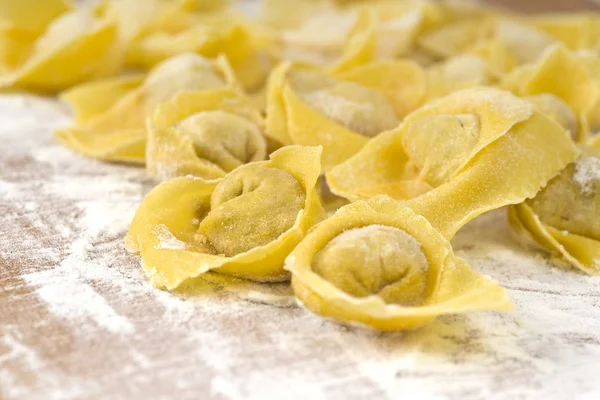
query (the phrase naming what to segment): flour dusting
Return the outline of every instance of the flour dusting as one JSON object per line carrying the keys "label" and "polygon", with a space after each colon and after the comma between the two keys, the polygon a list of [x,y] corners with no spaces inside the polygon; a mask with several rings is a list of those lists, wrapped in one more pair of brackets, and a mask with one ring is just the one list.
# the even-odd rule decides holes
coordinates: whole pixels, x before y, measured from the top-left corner
{"label": "flour dusting", "polygon": [[578,184],[584,194],[593,192],[594,185],[600,180],[600,159],[595,157],[583,157],[575,163],[575,173],[573,177],[574,181]]}
{"label": "flour dusting", "polygon": [[158,237],[159,243],[154,246],[155,249],[161,249],[184,250],[188,249],[186,243],[176,238],[170,230],[163,223],[154,227],[154,232]]}

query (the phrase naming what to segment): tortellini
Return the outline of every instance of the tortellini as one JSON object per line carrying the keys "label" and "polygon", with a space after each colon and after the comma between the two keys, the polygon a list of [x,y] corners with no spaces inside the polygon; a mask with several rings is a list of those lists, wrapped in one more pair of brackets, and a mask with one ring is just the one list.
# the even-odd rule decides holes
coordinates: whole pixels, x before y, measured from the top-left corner
{"label": "tortellini", "polygon": [[300,241],[311,227],[324,218],[324,211],[319,201],[315,188],[320,172],[321,149],[317,147],[288,146],[270,155],[271,160],[243,165],[221,179],[209,181],[189,176],[176,178],[159,185],[146,197],[136,214],[126,239],[126,246],[132,252],[141,253],[143,267],[154,285],[173,289],[187,279],[196,277],[210,270],[221,273],[258,281],[279,281],[289,279],[289,275],[283,268],[284,259]]}
{"label": "tortellini", "polygon": [[324,149],[323,160],[323,167],[326,171],[354,154],[368,142],[369,138],[396,127],[400,121],[396,110],[404,108],[410,102],[398,97],[408,96],[414,92],[411,85],[402,93],[394,93],[390,90],[378,90],[380,85],[384,86],[393,71],[411,71],[404,63],[397,66],[379,65],[374,68],[385,73],[384,77],[370,80],[363,78],[373,71],[365,67],[357,71],[351,70],[341,76],[349,80],[338,79],[334,76],[292,64],[283,64],[273,72],[269,86],[267,105],[267,135],[282,144],[322,145]]}
{"label": "tortellini", "polygon": [[87,80],[108,76],[117,72],[121,66],[122,60],[116,23],[90,8],[81,8],[76,10],[64,13],[50,23],[42,34],[31,40],[21,37],[8,38],[5,44],[7,50],[1,61],[5,64],[0,67],[0,87],[19,87],[48,92],[59,91]]}
{"label": "tortellini", "polygon": [[258,90],[266,80],[270,65],[267,59],[267,54],[263,52],[261,56],[258,40],[253,32],[250,24],[231,12],[227,12],[222,15],[206,17],[184,30],[173,33],[163,32],[148,35],[134,42],[128,53],[129,63],[146,67],[151,67],[164,60],[181,53],[192,52],[210,58],[222,55],[226,56],[244,87],[250,91]]}
{"label": "tortellini", "polygon": [[294,62],[301,62],[319,66],[333,72],[341,72],[375,60],[377,55],[376,20],[374,13],[364,9],[357,12],[335,10],[316,13],[306,21],[305,25],[294,31],[287,31],[282,34],[282,58]]}
{"label": "tortellini", "polygon": [[535,195],[546,183],[577,157],[578,153],[564,129],[539,112],[534,105],[507,92],[489,88],[474,88],[457,92],[421,108],[408,116],[399,128],[385,133],[372,140],[356,155],[326,174],[328,183],[334,193],[352,200],[364,199],[383,193],[400,200],[412,200],[407,203],[416,213],[425,216],[445,237],[450,237],[468,221],[484,212],[510,204],[516,204]]}
{"label": "tortellini", "polygon": [[503,289],[491,280],[475,273],[464,260],[454,255],[450,243],[424,218],[416,214],[408,207],[385,196],[378,196],[366,201],[359,201],[341,208],[334,216],[316,226],[286,259],[285,268],[292,273],[292,288],[301,303],[315,313],[341,321],[369,326],[382,330],[412,329],[431,321],[438,315],[471,311],[488,310],[506,311],[512,309],[511,303]]}
{"label": "tortellini", "polygon": [[561,45],[554,45],[546,50],[542,57],[534,64],[529,64],[515,70],[504,78],[501,84],[502,88],[510,90],[520,96],[528,96],[546,93],[553,94],[564,101],[576,115],[578,120],[577,137],[579,141],[585,141],[590,130],[590,119],[598,112],[597,105],[600,98],[600,86],[597,79],[598,74],[586,68],[585,61]]}
{"label": "tortellini", "polygon": [[219,89],[203,91],[183,91],[170,100],[158,106],[148,122],[148,143],[146,151],[146,164],[149,174],[163,180],[178,176],[192,175],[207,179],[221,178],[227,173],[246,163],[265,160],[267,153],[267,142],[262,132],[264,123],[260,114],[244,96],[230,89]]}
{"label": "tortellini", "polygon": [[[147,139],[146,118],[151,115],[157,105],[170,99],[183,90],[213,90],[223,88],[239,89],[232,71],[224,57],[211,62],[195,54],[181,54],[158,65],[142,80],[124,81],[112,79],[106,82],[92,83],[74,89],[64,95],[64,99],[73,105],[81,122],[69,128],[58,130],[54,135],[73,149],[88,156],[110,161],[118,161],[143,164],[145,160],[145,151]],[[100,93],[107,97],[107,101],[98,99],[102,106],[95,106],[96,96]]]}
{"label": "tortellini", "polygon": [[516,232],[526,239],[533,239],[538,245],[547,250],[559,260],[588,274],[600,274],[600,148],[584,147],[582,156],[563,171],[532,199],[509,209],[509,219]]}

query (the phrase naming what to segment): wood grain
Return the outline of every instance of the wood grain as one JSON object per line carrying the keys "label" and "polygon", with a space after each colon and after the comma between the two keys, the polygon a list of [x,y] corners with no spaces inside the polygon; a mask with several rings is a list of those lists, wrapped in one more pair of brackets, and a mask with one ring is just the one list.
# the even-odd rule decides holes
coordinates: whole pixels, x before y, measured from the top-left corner
{"label": "wood grain", "polygon": [[[152,184],[141,169],[100,163],[69,152],[49,138],[53,128],[68,122],[68,113],[52,99],[15,94],[0,96],[0,329],[0,399],[234,399],[492,399],[591,399],[600,397],[600,280],[553,268],[541,254],[521,248],[510,235],[503,210],[483,216],[467,226],[453,241],[458,254],[468,259],[475,268],[506,286],[518,309],[510,314],[484,313],[445,317],[418,331],[384,335],[347,328],[319,318],[289,302],[289,289],[284,285],[267,286],[238,282],[227,284],[215,276],[193,282],[174,294],[150,288],[135,258],[124,251],[122,243],[129,219]],[[530,10],[543,5],[554,10],[592,5],[582,1],[505,1],[500,3]]]}

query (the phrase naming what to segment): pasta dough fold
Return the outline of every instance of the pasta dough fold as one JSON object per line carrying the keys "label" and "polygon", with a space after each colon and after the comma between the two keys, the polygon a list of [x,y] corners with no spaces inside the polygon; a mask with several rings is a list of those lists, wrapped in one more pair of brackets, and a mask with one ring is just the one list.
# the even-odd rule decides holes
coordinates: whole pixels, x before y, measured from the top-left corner
{"label": "pasta dough fold", "polygon": [[[88,156],[109,161],[117,161],[144,164],[145,160],[145,153],[147,138],[146,119],[160,103],[167,101],[183,90],[211,90],[228,87],[234,90],[239,90],[234,76],[226,60],[222,58],[210,61],[194,54],[183,54],[172,58],[158,65],[142,81],[139,77],[129,78],[118,78],[103,82],[92,83],[77,87],[63,95],[64,99],[72,104],[76,111],[79,122],[72,127],[56,131],[55,136],[71,148]],[[96,104],[96,95],[104,96],[97,100],[101,105]]]}
{"label": "pasta dough fold", "polygon": [[356,155],[326,174],[331,191],[350,200],[357,200],[381,194],[386,194],[399,200],[412,200],[407,203],[415,212],[426,217],[435,228],[450,238],[467,222],[484,212],[510,204],[516,204],[535,195],[542,187],[579,154],[565,131],[558,125],[537,111],[534,105],[503,91],[485,88],[475,88],[457,92],[425,106],[409,115],[398,129],[384,133],[371,141]]}
{"label": "pasta dough fold", "polygon": [[513,308],[504,290],[492,281],[475,273],[463,259],[455,256],[449,242],[424,219],[405,206],[385,196],[378,196],[366,201],[359,201],[341,208],[335,215],[315,227],[286,259],[285,268],[292,273],[292,286],[298,299],[314,313],[348,323],[357,323],[383,330],[411,329],[429,322],[439,315],[482,310],[506,311]]}
{"label": "pasta dough fold", "polygon": [[214,179],[222,177],[227,173],[240,166],[249,162],[265,160],[267,153],[267,144],[262,132],[264,123],[260,114],[244,96],[230,89],[217,89],[205,91],[188,91],[182,92],[156,108],[152,116],[148,121],[148,144],[146,150],[146,166],[150,175],[164,180],[178,176],[192,175],[206,179]]}
{"label": "pasta dough fold", "polygon": [[586,66],[586,61],[579,56],[571,52],[562,45],[554,45],[546,50],[543,55],[536,63],[524,65],[505,77],[501,83],[501,87],[511,91],[520,96],[528,96],[548,93],[556,96],[564,101],[577,116],[578,122],[577,139],[582,142],[586,140],[590,131],[590,120],[597,111],[597,106],[600,95],[600,86],[597,78],[598,72]]}
{"label": "pasta dough fold", "polygon": [[143,268],[154,285],[172,290],[187,279],[212,271],[258,281],[280,281],[288,279],[289,275],[283,268],[284,259],[300,241],[311,227],[325,217],[315,189],[320,172],[321,149],[316,147],[288,146],[273,153],[268,161],[251,163],[237,168],[222,179],[211,181],[190,177],[175,178],[156,187],[145,199],[138,210],[126,238],[126,246],[129,251],[141,254]]}
{"label": "pasta dough fold", "polygon": [[[18,87],[47,92],[56,92],[88,80],[104,77],[116,73],[121,66],[122,59],[116,23],[95,10],[85,7],[61,14],[50,23],[48,18],[55,13],[60,13],[61,7],[55,3],[55,7],[39,8],[45,12],[37,16],[42,19],[36,22],[38,29],[49,23],[42,34],[37,36],[35,30],[28,33],[16,33],[13,29],[13,37],[7,37],[0,33],[0,41],[7,50],[2,52],[3,64],[0,68],[0,87]],[[18,17],[20,10],[12,5],[9,10],[14,8]],[[50,15],[41,15],[49,11]],[[39,6],[32,6],[33,10]]]}
{"label": "pasta dough fold", "polygon": [[533,243],[549,252],[562,263],[588,274],[600,275],[600,226],[598,220],[600,213],[600,149],[591,147],[583,147],[583,156],[570,165],[555,178],[535,197],[509,209],[509,220],[516,233],[527,243]]}
{"label": "pasta dough fold", "polygon": [[[416,107],[425,90],[425,83],[418,66],[404,62],[394,63],[390,62],[365,66],[341,74],[342,79],[303,66],[287,63],[283,64],[273,71],[269,85],[267,101],[267,135],[282,144],[323,145],[323,167],[326,171],[354,154],[368,142],[369,138],[389,129],[396,127],[399,123],[397,112],[406,113],[408,108]],[[396,92],[384,86],[393,79],[392,75],[396,72],[413,79],[402,92]],[[377,78],[368,77],[371,72],[382,72],[381,76]],[[419,99],[411,99],[411,94],[416,94]]]}

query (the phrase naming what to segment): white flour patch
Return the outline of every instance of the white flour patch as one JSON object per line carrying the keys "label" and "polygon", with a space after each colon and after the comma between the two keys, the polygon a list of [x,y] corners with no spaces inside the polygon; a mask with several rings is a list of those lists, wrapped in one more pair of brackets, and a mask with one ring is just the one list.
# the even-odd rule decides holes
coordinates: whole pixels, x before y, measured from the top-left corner
{"label": "white flour patch", "polygon": [[118,314],[103,296],[96,291],[87,281],[91,277],[102,277],[102,268],[88,259],[88,252],[93,249],[93,245],[85,239],[75,241],[71,247],[71,254],[61,262],[59,267],[53,269],[41,271],[23,275],[22,278],[46,304],[52,313],[72,324],[78,324],[87,320],[91,320],[99,326],[115,334],[129,334],[135,331],[133,324],[126,318]]}
{"label": "white flour patch", "polygon": [[575,165],[575,173],[573,177],[574,181],[578,184],[581,189],[582,193],[592,193],[594,186],[600,179],[600,159],[595,157],[584,157],[577,161]]}
{"label": "white flour patch", "polygon": [[31,286],[36,287],[36,293],[49,307],[53,314],[66,320],[71,323],[89,318],[99,326],[113,333],[120,334],[126,334],[131,333],[135,330],[132,324],[124,317],[116,313],[109,303],[89,285],[74,279],[67,275],[57,279],[56,271],[50,271],[51,274],[37,273],[24,276],[25,281]]}
{"label": "white flour patch", "polygon": [[158,235],[159,243],[154,246],[155,249],[162,249],[183,250],[187,249],[186,243],[176,238],[173,234],[165,225],[161,224],[162,225],[157,225],[154,229],[154,234]]}

